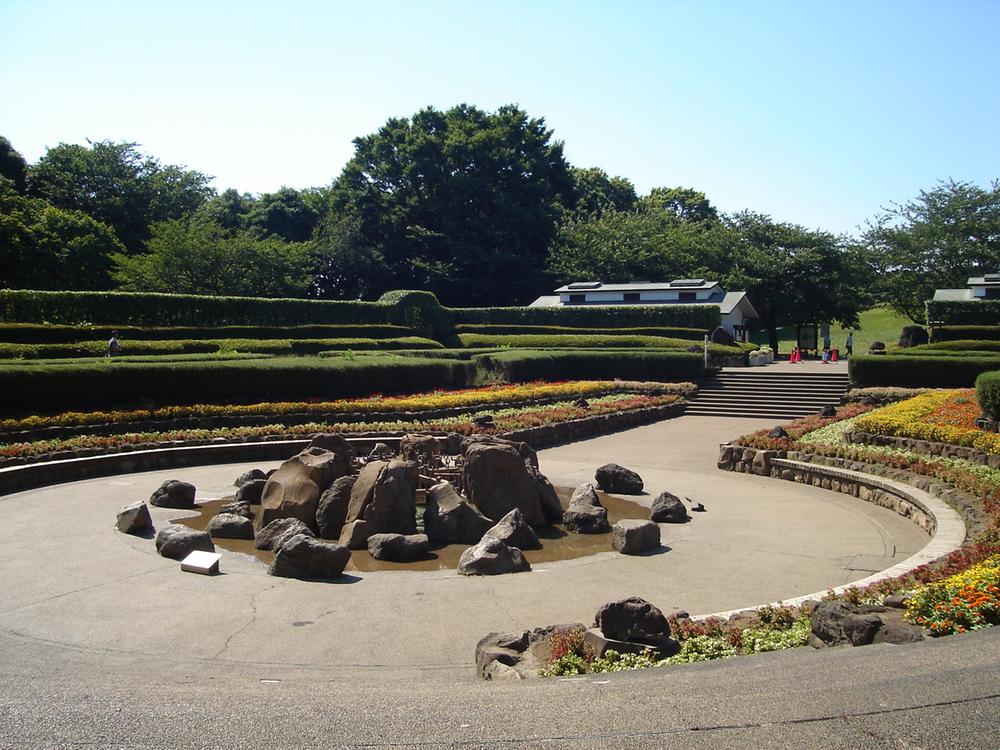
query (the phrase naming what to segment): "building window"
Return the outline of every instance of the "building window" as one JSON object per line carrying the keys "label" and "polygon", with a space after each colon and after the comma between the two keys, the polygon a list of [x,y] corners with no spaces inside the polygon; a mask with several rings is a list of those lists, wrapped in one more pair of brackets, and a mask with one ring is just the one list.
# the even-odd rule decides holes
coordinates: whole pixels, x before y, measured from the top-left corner
{"label": "building window", "polygon": [[1000,299],[1000,288],[996,287],[986,287],[985,292],[985,299]]}
{"label": "building window", "polygon": [[640,292],[626,292],[623,296],[625,302],[640,302]]}
{"label": "building window", "polygon": [[570,304],[575,304],[584,303],[586,300],[586,294],[570,294],[568,302]]}
{"label": "building window", "polygon": [[697,297],[697,293],[692,291],[683,291],[679,293],[679,302],[692,302],[696,301]]}

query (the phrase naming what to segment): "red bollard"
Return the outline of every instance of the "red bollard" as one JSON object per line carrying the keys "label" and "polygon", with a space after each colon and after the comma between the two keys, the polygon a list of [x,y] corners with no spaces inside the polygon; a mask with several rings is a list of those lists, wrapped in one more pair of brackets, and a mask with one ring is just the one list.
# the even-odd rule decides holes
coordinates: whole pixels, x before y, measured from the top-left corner
{"label": "red bollard", "polygon": [[801,358],[801,354],[797,346],[792,351],[790,355],[790,359],[789,360],[790,364],[794,364],[800,362]]}
{"label": "red bollard", "polygon": [[834,348],[829,351],[831,351],[830,360],[832,362],[837,362],[838,360],[838,349]]}

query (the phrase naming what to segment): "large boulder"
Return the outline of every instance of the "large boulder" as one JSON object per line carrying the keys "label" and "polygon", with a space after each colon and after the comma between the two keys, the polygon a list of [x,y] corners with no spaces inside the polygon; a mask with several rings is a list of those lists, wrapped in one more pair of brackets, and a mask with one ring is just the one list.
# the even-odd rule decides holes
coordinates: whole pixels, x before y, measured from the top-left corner
{"label": "large boulder", "polygon": [[659,609],[647,601],[639,597],[629,597],[605,604],[598,611],[595,618],[595,627],[609,639],[647,645],[662,651],[672,649],[672,644],[668,643],[671,631],[667,619]]}
{"label": "large boulder", "polygon": [[444,543],[475,544],[494,523],[458,493],[450,482],[441,481],[428,489],[424,517],[424,529],[431,540]]}
{"label": "large boulder", "polygon": [[339,541],[340,544],[347,547],[352,550],[367,548],[367,541],[371,533],[368,522],[360,519],[345,524],[342,529]]}
{"label": "large boulder", "polygon": [[599,488],[606,492],[620,494],[641,494],[644,484],[640,475],[629,469],[614,463],[609,463],[598,468],[595,473],[595,479]]}
{"label": "large boulder", "polygon": [[541,506],[539,485],[529,468],[530,464],[513,444],[472,443],[466,451],[463,469],[463,484],[467,498],[485,516],[496,522],[516,507],[521,510],[527,523],[533,526],[545,525],[547,520]]}
{"label": "large boulder", "polygon": [[495,575],[530,571],[530,565],[523,555],[520,549],[509,546],[489,535],[485,535],[480,542],[464,551],[460,559],[457,571],[463,575]]}
{"label": "large boulder", "polygon": [[214,538],[245,539],[254,539],[254,533],[253,522],[245,516],[232,513],[219,513],[210,519],[205,530]]}
{"label": "large boulder", "polygon": [[314,536],[312,530],[301,520],[293,518],[276,519],[257,531],[255,541],[256,549],[276,551],[288,540],[295,536],[301,535]]}
{"label": "large boulder", "polygon": [[484,533],[499,540],[509,546],[524,550],[538,549],[542,547],[537,535],[530,525],[526,523],[520,510],[515,508],[506,515],[495,525]]}
{"label": "large boulder", "polygon": [[[531,446],[524,442],[507,440],[496,436],[480,434],[462,437],[460,444],[460,453],[465,456],[473,446],[484,445],[499,445],[512,447],[518,452],[529,466],[535,470],[539,468],[537,453]],[[449,436],[449,440],[453,439]]]}
{"label": "large boulder", "polygon": [[351,556],[351,552],[347,547],[334,543],[322,542],[311,536],[297,535],[291,538],[280,547],[268,570],[268,574],[276,576],[303,579],[332,579],[340,576]]}
{"label": "large boulder", "polygon": [[245,502],[253,505],[260,504],[263,493],[267,482],[267,478],[259,478],[247,481],[240,485],[237,491],[235,498],[236,502]]}
{"label": "large boulder", "polygon": [[439,454],[441,449],[438,441],[434,436],[426,435],[406,435],[401,438],[399,453],[403,460],[414,461],[424,464],[431,463],[435,455]]}
{"label": "large boulder", "polygon": [[326,539],[339,539],[346,517],[353,488],[356,480],[355,476],[343,476],[336,479],[333,483],[320,497],[317,508],[316,517],[316,525],[319,537]]}
{"label": "large boulder", "polygon": [[335,454],[337,464],[336,469],[338,476],[345,475],[351,473],[355,453],[350,443],[341,433],[321,433],[313,436],[307,448],[318,448]]}
{"label": "large boulder", "polygon": [[652,503],[650,511],[650,520],[657,523],[684,523],[690,519],[686,508],[680,499],[671,493],[666,491],[661,493],[657,497]]}
{"label": "large boulder", "polygon": [[612,529],[612,548],[619,552],[628,555],[634,555],[660,548],[660,527],[652,521],[646,521],[638,519],[624,519],[615,523]]}
{"label": "large boulder", "polygon": [[268,479],[261,498],[261,522],[265,525],[278,518],[297,518],[311,527],[314,523],[320,495],[339,477],[350,472],[350,459],[341,454],[313,445],[285,462]]}
{"label": "large boulder", "polygon": [[187,482],[176,480],[166,480],[152,495],[149,501],[152,505],[165,508],[190,509],[194,507],[196,490],[195,486]]}
{"label": "large boulder", "polygon": [[427,535],[423,534],[406,535],[391,533],[381,533],[369,536],[367,540],[367,547],[370,554],[376,559],[397,562],[407,562],[420,559],[426,556],[429,550],[429,540]]}
{"label": "large boulder", "polygon": [[181,560],[188,556],[192,551],[198,550],[210,552],[215,552],[215,547],[211,537],[207,532],[195,530],[189,527],[178,524],[170,524],[160,529],[155,539],[155,546],[158,553],[165,557]]}
{"label": "large boulder", "polygon": [[369,524],[371,533],[393,533],[410,534],[416,531],[415,513],[418,478],[418,468],[416,462],[397,460],[387,462],[375,461],[367,464],[361,471],[351,491],[351,495],[345,522],[350,523],[357,520],[364,520]]}
{"label": "large boulder", "polygon": [[552,484],[547,477],[538,472],[534,472],[534,476],[538,493],[539,501],[543,516],[548,524],[556,524],[561,522],[564,510],[561,505],[557,492]]}
{"label": "large boulder", "polygon": [[243,485],[252,481],[262,480],[266,480],[267,475],[262,469],[257,468],[246,471],[238,477],[237,477],[234,483],[235,487],[242,487]]}
{"label": "large boulder", "polygon": [[151,516],[148,508],[145,502],[140,500],[127,506],[117,513],[116,526],[119,531],[129,534],[141,534],[153,528]]}
{"label": "large boulder", "polygon": [[563,523],[567,530],[577,533],[589,534],[609,532],[610,528],[607,516],[607,511],[601,503],[594,485],[586,483],[577,487],[574,491],[567,508],[563,515]]}

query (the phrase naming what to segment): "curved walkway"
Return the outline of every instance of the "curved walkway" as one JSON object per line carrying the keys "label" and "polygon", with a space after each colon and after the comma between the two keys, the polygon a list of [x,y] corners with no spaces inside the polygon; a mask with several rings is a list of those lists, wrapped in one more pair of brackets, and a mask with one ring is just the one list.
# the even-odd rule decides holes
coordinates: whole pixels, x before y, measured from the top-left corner
{"label": "curved walkway", "polygon": [[[176,475],[196,483],[202,497],[221,497],[243,466],[229,465],[90,480],[0,497],[0,731],[0,745],[53,746],[71,740],[92,744],[260,746],[323,745],[456,740],[476,746],[534,746],[545,738],[566,746],[640,746],[706,737],[706,747],[726,744],[726,737],[691,732],[702,722],[759,743],[791,717],[824,723],[818,694],[798,686],[789,694],[786,680],[839,673],[845,663],[882,665],[884,683],[901,692],[880,703],[907,711],[926,711],[952,677],[907,695],[904,680],[931,682],[925,657],[938,652],[954,668],[971,669],[956,694],[969,698],[940,711],[966,716],[996,702],[986,687],[1000,675],[1000,640],[990,631],[975,636],[979,658],[962,649],[962,638],[904,648],[878,647],[826,655],[807,651],[596,680],[547,681],[515,686],[484,685],[473,679],[473,644],[486,632],[591,618],[601,602],[637,593],[667,610],[682,608],[697,612],[731,609],[838,585],[899,562],[927,542],[925,534],[885,509],[815,488],[720,472],[713,466],[718,443],[760,426],[759,421],[685,418],[541,452],[542,469],[557,485],[587,481],[598,464],[614,460],[639,470],[652,493],[665,488],[704,503],[707,510],[685,526],[664,526],[665,554],[626,559],[613,553],[536,567],[534,573],[483,579],[463,579],[452,572],[367,574],[343,584],[320,584],[269,578],[257,561],[226,553],[223,576],[210,578],[179,573],[178,563],[155,556],[151,541],[118,534],[113,528],[114,512],[128,501],[148,495],[165,478]],[[857,697],[845,688],[832,715],[865,711],[846,708]],[[156,723],[157,715],[184,717],[183,724]],[[157,524],[179,512],[154,510]],[[523,708],[515,718],[506,707],[513,701]],[[772,675],[766,689],[753,675]],[[793,724],[797,736],[810,737],[803,725]],[[778,701],[761,711],[765,694]],[[39,723],[43,709],[56,719]],[[873,714],[859,724],[878,724]]]}

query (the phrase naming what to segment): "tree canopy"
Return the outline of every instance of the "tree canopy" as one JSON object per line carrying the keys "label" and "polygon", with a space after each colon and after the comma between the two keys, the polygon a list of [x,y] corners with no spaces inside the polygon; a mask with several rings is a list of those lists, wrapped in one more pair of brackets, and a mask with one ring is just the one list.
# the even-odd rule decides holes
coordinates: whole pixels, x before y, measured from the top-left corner
{"label": "tree canopy", "polygon": [[9,179],[17,192],[22,194],[26,193],[27,175],[27,163],[21,154],[14,149],[10,141],[4,137],[0,135],[0,176]]}

